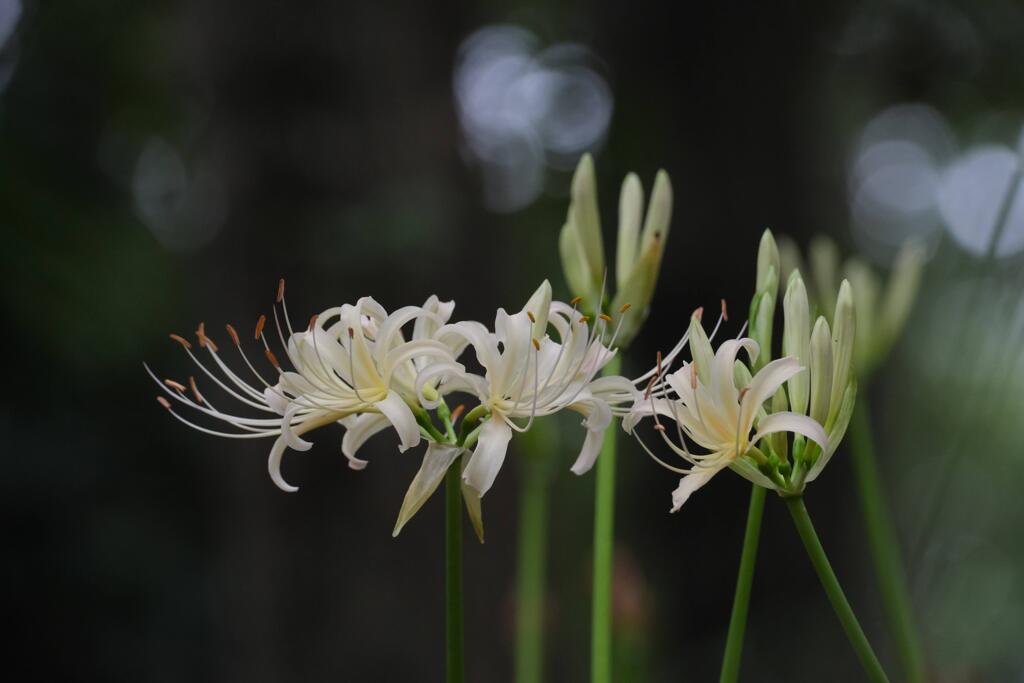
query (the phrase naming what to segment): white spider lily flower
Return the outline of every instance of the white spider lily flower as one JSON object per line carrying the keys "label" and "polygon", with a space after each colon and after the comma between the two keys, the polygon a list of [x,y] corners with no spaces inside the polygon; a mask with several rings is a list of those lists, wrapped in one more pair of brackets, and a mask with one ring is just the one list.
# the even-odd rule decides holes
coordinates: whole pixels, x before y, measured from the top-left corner
{"label": "white spider lily flower", "polygon": [[[800,434],[825,447],[828,439],[821,425],[810,417],[786,411],[767,412],[764,406],[785,382],[804,370],[796,358],[784,358],[769,362],[741,387],[737,387],[737,355],[744,349],[752,361],[759,356],[759,345],[751,338],[723,341],[709,363],[702,352],[693,351],[695,363],[684,363],[680,369],[666,376],[662,382],[653,384],[646,397],[638,402],[623,424],[626,431],[632,431],[641,417],[654,416],[658,430],[671,449],[688,463],[689,467],[676,467],[662,461],[644,445],[645,450],[661,465],[683,476],[672,496],[672,512],[677,511],[693,493],[724,468],[729,467],[755,484],[782,491],[783,483],[766,475],[760,468],[768,459],[756,446],[766,435],[784,432]],[[670,437],[658,417],[667,417],[675,422],[679,444]],[[693,453],[687,444],[687,439],[698,446],[706,453]],[[690,350],[698,345],[691,325]]]}
{"label": "white spider lily flower", "polygon": [[[214,369],[199,360],[188,341],[177,335],[171,335],[212,382],[238,402],[264,416],[250,417],[217,409],[199,390],[194,378],[190,378],[191,397],[183,384],[169,380],[160,381],[147,366],[146,370],[172,400],[230,427],[233,431],[218,431],[193,422],[174,411],[172,403],[162,396],[157,399],[180,421],[206,434],[237,439],[275,438],[268,459],[268,471],[275,484],[285,492],[297,491],[280,474],[281,461],[287,447],[304,452],[313,445],[300,437],[313,429],[337,422],[349,428],[343,448],[353,468],[366,466],[353,453],[368,437],[389,425],[396,429],[402,451],[420,442],[420,429],[414,411],[416,374],[434,359],[451,362],[451,351],[429,337],[450,316],[452,305],[431,297],[423,307],[407,307],[390,314],[368,296],[351,305],[331,308],[313,317],[307,329],[295,333],[288,318],[283,279],[279,286],[277,301],[284,316],[274,306],[274,319],[281,344],[293,368],[287,371],[274,354],[265,335],[266,316],[259,317],[254,337],[264,345],[263,353],[278,376],[275,384],[265,379],[244,351],[238,334],[230,324],[225,327],[253,381],[242,378],[224,362],[215,343],[207,336],[202,323],[197,331],[199,346],[208,350]],[[407,323],[414,323],[414,340],[405,342],[401,330]],[[284,317],[287,339],[280,319]]]}
{"label": "white spider lily flower", "polygon": [[[609,330],[612,317],[601,314],[591,327],[589,317],[581,316],[575,305],[555,301],[545,310],[529,310],[530,305],[550,300],[550,286],[546,281],[522,311],[512,314],[498,310],[493,333],[480,323],[467,321],[447,325],[438,331],[437,340],[459,352],[471,346],[486,374],[479,376],[441,362],[421,373],[417,382],[418,388],[443,375],[442,392],[461,391],[476,395],[488,416],[479,429],[475,449],[464,471],[464,481],[481,496],[490,489],[504,460],[513,432],[526,432],[535,419],[567,409],[582,414],[587,432],[583,446],[572,468],[573,473],[581,474],[589,470],[600,450],[605,431],[612,418],[611,399],[637,395],[633,384],[623,376],[594,378],[614,356],[615,333]],[[420,391],[419,397],[425,408],[435,404]],[[536,335],[550,327],[555,330],[557,340],[546,334]]]}

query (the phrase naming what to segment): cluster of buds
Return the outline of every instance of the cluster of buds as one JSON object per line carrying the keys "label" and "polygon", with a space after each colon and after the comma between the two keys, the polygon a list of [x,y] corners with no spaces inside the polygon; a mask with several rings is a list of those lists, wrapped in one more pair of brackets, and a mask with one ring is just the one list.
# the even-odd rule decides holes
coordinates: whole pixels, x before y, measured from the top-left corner
{"label": "cluster of buds", "polygon": [[[625,322],[620,330],[619,345],[626,348],[639,331],[647,316],[657,281],[669,231],[673,199],[672,188],[667,173],[661,169],[657,174],[645,217],[643,209],[644,193],[639,177],[634,172],[627,175],[621,187],[615,271],[616,292],[609,302],[609,310],[618,310],[623,306],[631,304],[635,311]],[[579,162],[572,180],[571,199],[566,221],[560,234],[559,247],[565,277],[571,289],[584,295],[592,302],[602,301],[606,280],[606,266],[599,211],[594,163],[588,153]]]}

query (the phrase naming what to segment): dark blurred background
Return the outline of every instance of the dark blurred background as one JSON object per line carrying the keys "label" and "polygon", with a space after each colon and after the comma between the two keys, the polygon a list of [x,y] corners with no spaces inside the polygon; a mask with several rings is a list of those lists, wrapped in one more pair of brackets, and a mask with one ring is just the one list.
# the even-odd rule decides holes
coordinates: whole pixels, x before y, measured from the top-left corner
{"label": "dark blurred background", "polygon": [[[607,243],[611,248],[618,184],[633,169],[649,188],[658,167],[670,171],[677,196],[669,247],[649,323],[628,354],[627,368],[639,370],[680,335],[691,309],[726,298],[742,312],[752,292],[757,239],[765,226],[803,242],[823,231],[883,270],[905,236],[926,241],[932,259],[906,334],[870,388],[881,461],[934,682],[1024,681],[1024,598],[1022,389],[1024,191],[1018,196],[1024,108],[1024,8],[1018,2],[704,3],[455,3],[113,2],[0,0],[0,255],[6,367],[0,424],[4,558],[5,674],[16,680],[199,681],[440,680],[443,670],[442,505],[434,498],[396,540],[389,533],[420,453],[397,454],[392,433],[371,441],[366,471],[350,471],[339,453],[340,430],[319,430],[312,452],[286,455],[284,472],[302,491],[284,495],[266,476],[267,442],[219,441],[188,430],[160,410],[141,362],[179,380],[193,371],[167,333],[187,334],[202,320],[219,340],[225,321],[246,330],[270,306],[278,277],[285,276],[296,319],[369,293],[390,309],[437,295],[457,300],[456,318],[489,320],[497,306],[517,307],[544,276],[566,297],[557,252],[571,169],[585,149],[596,154]],[[667,514],[675,479],[624,441],[618,490],[619,634],[636,681],[711,681],[718,675],[750,486],[737,476],[722,476],[674,516]],[[862,676],[780,505],[768,502],[743,670],[751,681],[859,681]],[[592,476],[567,472],[582,434],[571,419],[552,430],[548,655],[549,680],[585,681],[588,667]],[[468,680],[511,680],[518,463],[515,451],[485,502],[488,543],[466,550]],[[891,662],[848,464],[841,452],[806,497],[828,551],[883,659]]]}

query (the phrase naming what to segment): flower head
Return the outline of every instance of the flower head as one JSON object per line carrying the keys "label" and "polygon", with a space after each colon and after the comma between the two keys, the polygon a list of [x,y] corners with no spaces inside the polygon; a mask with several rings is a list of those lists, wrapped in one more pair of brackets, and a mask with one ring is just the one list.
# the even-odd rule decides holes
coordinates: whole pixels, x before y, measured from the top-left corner
{"label": "flower head", "polygon": [[[172,334],[206,378],[256,417],[216,408],[190,376],[191,393],[182,383],[160,379],[146,366],[146,370],[170,399],[194,412],[224,424],[229,431],[214,430],[180,415],[166,397],[158,399],[178,420],[204,433],[236,439],[274,438],[267,463],[271,478],[283,491],[297,491],[280,475],[281,460],[287,447],[304,452],[313,445],[300,437],[318,427],[338,423],[348,428],[342,448],[352,467],[359,470],[367,464],[354,454],[370,435],[392,426],[400,438],[400,451],[416,446],[420,440],[414,389],[416,374],[435,361],[452,361],[452,352],[429,335],[448,320],[454,306],[431,297],[424,305],[403,308],[390,314],[370,297],[313,315],[306,329],[295,332],[288,316],[282,279],[273,311],[274,327],[291,370],[282,365],[266,336],[267,317],[261,316],[253,333],[276,381],[266,379],[245,352],[240,335],[230,324],[225,328],[245,368],[240,375],[225,362],[216,343],[206,333],[202,323],[196,331],[198,345],[207,351],[212,362],[204,364],[193,351],[191,342]],[[407,341],[401,330],[412,323],[412,339]]]}
{"label": "flower head", "polygon": [[[661,367],[642,401],[635,404],[623,427],[631,432],[643,417],[654,416],[656,428],[670,448],[689,465],[683,469],[663,462],[651,451],[647,450],[661,465],[685,475],[673,495],[673,510],[678,510],[690,494],[727,466],[756,484],[786,495],[797,495],[822,472],[844,435],[855,403],[856,381],[852,374],[856,327],[852,288],[845,280],[839,288],[832,327],[820,316],[812,327],[806,290],[798,272],[790,275],[783,303],[785,323],[782,338],[783,357],[773,360],[771,350],[778,286],[780,256],[770,232],[766,231],[759,248],[757,286],[750,310],[751,338],[726,340],[714,351],[696,313],[691,319],[688,340],[692,361],[673,373]],[[676,423],[676,436],[673,440],[659,418],[668,418]],[[693,453],[688,443],[707,452]],[[746,350],[747,363],[739,356]]]}
{"label": "flower head", "polygon": [[[437,338],[457,353],[470,347],[484,372],[482,376],[459,369],[455,364],[441,364],[420,375],[418,382],[423,383],[443,374],[446,380],[438,388],[442,394],[457,391],[473,394],[480,402],[480,411],[483,421],[475,440],[475,449],[464,471],[464,480],[481,496],[489,490],[503,462],[513,433],[527,431],[535,419],[569,409],[582,415],[587,432],[583,446],[571,470],[579,475],[589,470],[600,450],[605,430],[613,417],[610,403],[622,401],[636,393],[633,384],[622,377],[594,377],[616,355],[613,346],[623,318],[612,329],[613,317],[602,314],[592,320],[579,312],[577,305],[550,300],[550,284],[545,281],[523,309],[512,315],[501,309],[497,312],[493,332],[478,322],[466,321],[447,325],[438,331]],[[439,400],[421,396],[424,407],[435,406]]]}
{"label": "flower head", "polygon": [[[684,475],[673,495],[673,511],[678,510],[691,494],[724,468],[730,467],[756,484],[779,490],[784,486],[761,470],[770,463],[769,456],[757,446],[769,434],[788,432],[802,435],[824,447],[828,440],[821,425],[807,416],[765,406],[788,379],[805,370],[795,358],[773,360],[752,376],[737,358],[743,350],[751,360],[757,358],[761,349],[752,338],[728,339],[712,354],[709,340],[704,334],[697,315],[691,319],[689,342],[694,359],[652,386],[646,397],[636,404],[624,427],[631,431],[641,417],[653,415],[658,430],[666,444],[687,463],[687,467],[674,467],[652,457],[671,470]],[[677,438],[673,440],[660,420],[660,416],[675,421]],[[688,441],[704,452],[691,451]]]}

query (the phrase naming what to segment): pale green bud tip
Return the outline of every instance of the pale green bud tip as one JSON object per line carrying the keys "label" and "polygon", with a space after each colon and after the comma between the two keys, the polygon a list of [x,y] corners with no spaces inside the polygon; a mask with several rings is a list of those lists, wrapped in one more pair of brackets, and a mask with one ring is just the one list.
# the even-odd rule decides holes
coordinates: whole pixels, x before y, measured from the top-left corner
{"label": "pale green bud tip", "polygon": [[699,308],[691,315],[688,334],[688,342],[691,352],[691,356],[701,382],[708,384],[710,380],[710,373],[714,354],[709,340],[701,322],[704,308]]}
{"label": "pale green bud tip", "polygon": [[840,285],[835,311],[833,330],[833,381],[829,412],[829,424],[825,425],[827,430],[839,411],[846,386],[851,376],[852,370],[856,325],[853,292],[849,281],[844,279]]}
{"label": "pale green bud tip", "polygon": [[432,402],[438,400],[439,395],[436,389],[428,383],[423,386],[422,393],[427,400]]}
{"label": "pale green bud tip", "polygon": [[546,331],[548,319],[552,298],[552,288],[549,281],[546,278],[529,299],[523,309],[530,317],[533,324],[533,337],[538,339],[542,338]]}
{"label": "pale green bud tip", "polygon": [[584,153],[580,159],[575,170],[572,183],[572,193],[575,198],[579,193],[588,192],[592,192],[595,185],[595,167],[592,155],[589,153]]}
{"label": "pale green bud tip", "polygon": [[758,292],[768,291],[774,295],[777,294],[778,283],[781,266],[778,248],[773,235],[770,229],[766,229],[760,241],[757,262],[757,288]]}

